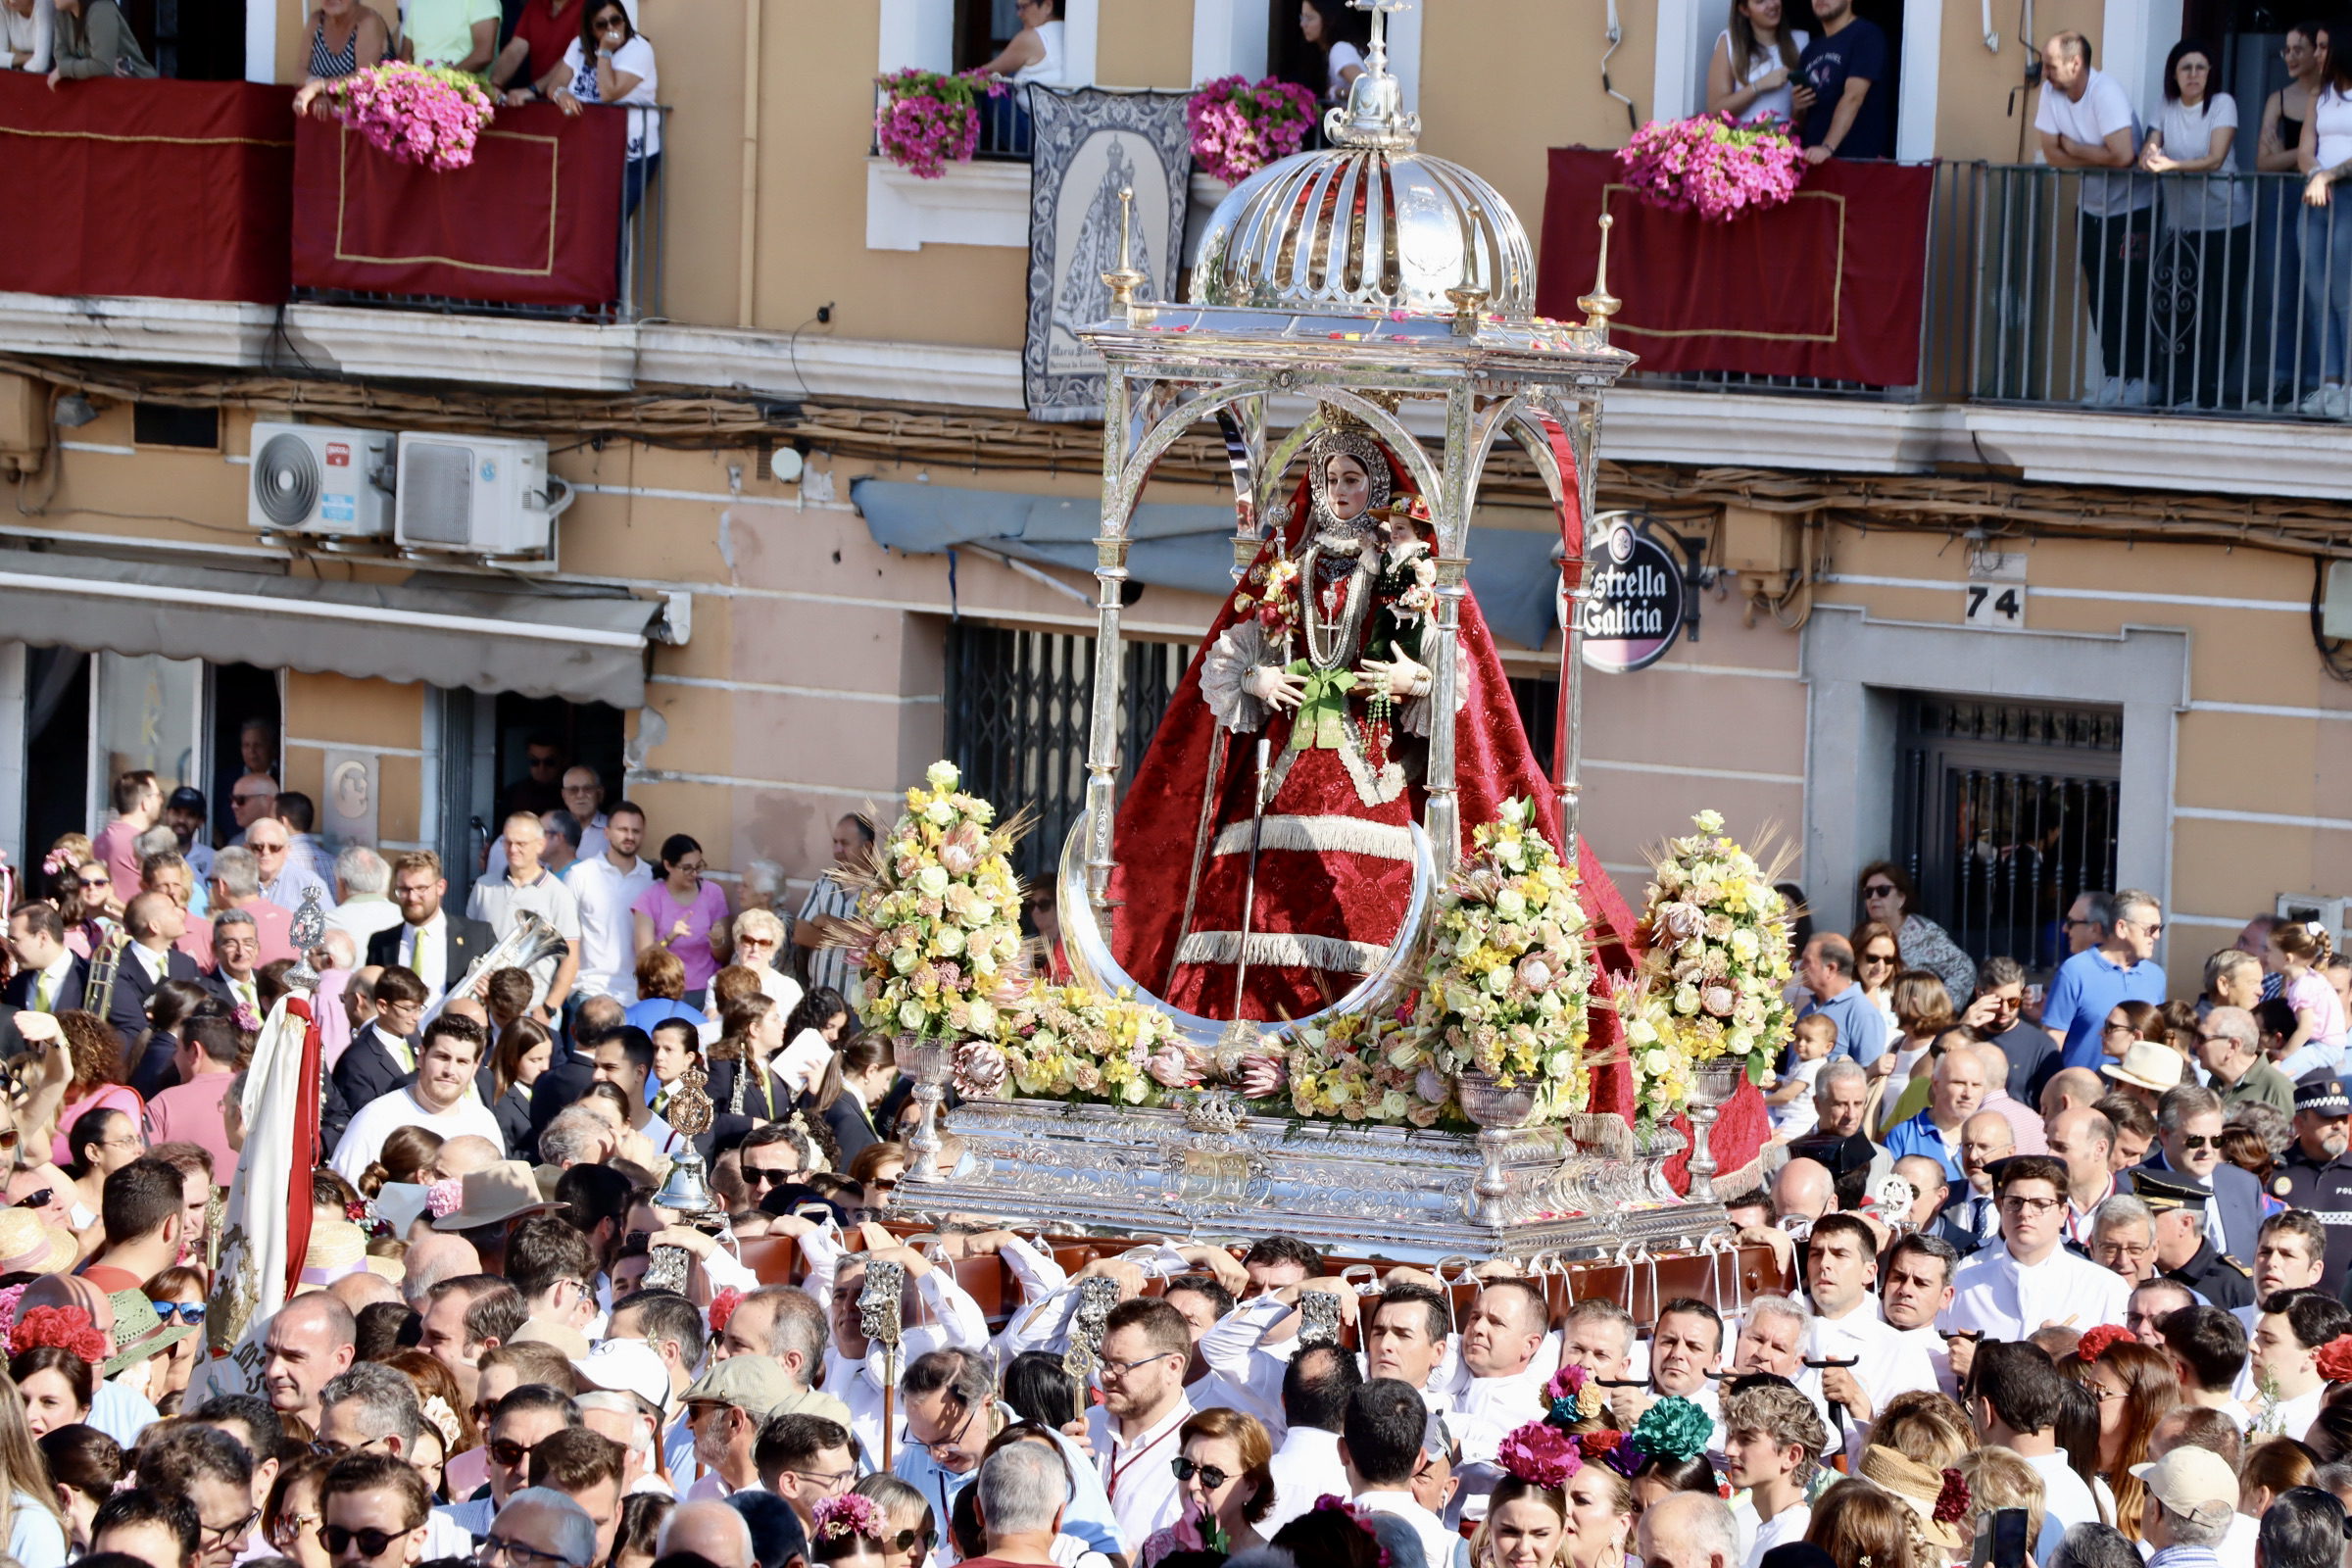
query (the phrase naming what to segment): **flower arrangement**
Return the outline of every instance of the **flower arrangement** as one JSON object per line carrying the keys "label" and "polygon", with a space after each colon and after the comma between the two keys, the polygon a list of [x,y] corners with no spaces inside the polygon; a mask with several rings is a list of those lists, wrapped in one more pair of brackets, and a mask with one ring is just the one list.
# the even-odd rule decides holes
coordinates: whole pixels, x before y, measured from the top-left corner
{"label": "flower arrangement", "polygon": [[477,136],[495,118],[494,102],[477,77],[452,69],[388,61],[325,82],[318,94],[335,120],[358,130],[378,150],[441,172],[469,166]]}
{"label": "flower arrangement", "polygon": [[1298,85],[1269,76],[1254,83],[1238,74],[1207,80],[1190,96],[1186,110],[1194,159],[1203,172],[1230,183],[1238,182],[1268,164],[1298,151],[1318,110],[1313,96]]}
{"label": "flower arrangement", "polygon": [[1789,911],[1769,871],[1724,834],[1721,813],[1704,809],[1693,818],[1697,833],[1670,841],[1656,867],[1642,923],[1649,949],[1640,976],[1618,995],[1636,1085],[1637,1119],[1651,1122],[1673,1115],[1688,1100],[1693,1066],[1728,1056],[1743,1057],[1750,1078],[1758,1080],[1790,1035],[1793,1020],[1782,991],[1790,975]]}
{"label": "flower arrangement", "polygon": [[1549,1490],[1563,1486],[1589,1463],[1601,1465],[1630,1478],[1650,1455],[1686,1460],[1703,1451],[1714,1423],[1705,1410],[1687,1397],[1669,1396],[1652,1402],[1630,1433],[1609,1429],[1578,1432],[1579,1425],[1597,1419],[1606,1407],[1605,1393],[1585,1367],[1564,1365],[1545,1385],[1546,1415],[1513,1430],[1498,1446],[1497,1463],[1519,1479]]}
{"label": "flower arrangement", "polygon": [[78,1306],[43,1306],[19,1315],[9,1334],[9,1349],[12,1356],[35,1348],[50,1347],[62,1348],[92,1364],[103,1363],[108,1358],[107,1336],[96,1328],[89,1312]]}
{"label": "flower arrangement", "polygon": [[1427,1036],[1430,1064],[1447,1080],[1469,1072],[1492,1074],[1504,1089],[1532,1080],[1537,1091],[1533,1120],[1555,1120],[1585,1108],[1590,1079],[1583,1049],[1589,1036],[1588,1009],[1595,969],[1586,916],[1576,898],[1576,875],[1536,829],[1532,803],[1523,798],[1503,802],[1495,820],[1476,827],[1470,850],[1437,898],[1425,982],[1413,1024]]}
{"label": "flower arrangement", "polygon": [[1036,983],[1002,1017],[997,1043],[1004,1073],[1023,1095],[1102,1100],[1130,1105],[1158,1104],[1169,1091],[1193,1087],[1201,1081],[1202,1065],[1178,1040],[1171,1019],[1163,1012],[1134,1001],[1128,992],[1109,997],[1081,987]]}
{"label": "flower arrangement", "polygon": [[951,75],[910,68],[877,78],[886,95],[875,116],[876,142],[887,157],[922,179],[942,178],[947,163],[970,163],[976,149],[980,127],[979,102],[1009,91],[1007,82],[974,72]]}
{"label": "flower arrangement", "polygon": [[1012,964],[1020,951],[1019,883],[1006,857],[1026,823],[1018,820],[995,828],[996,812],[990,803],[962,792],[956,766],[940,760],[927,769],[926,782],[906,792],[906,808],[884,843],[877,847],[858,901],[858,933],[870,933],[861,962],[868,982],[862,1017],[871,1028],[933,1039],[989,1038],[999,1028],[999,1002],[1011,999]]}
{"label": "flower arrangement", "polygon": [[1784,205],[1795,191],[1804,168],[1801,150],[1783,124],[1770,118],[1745,125],[1736,124],[1728,114],[1710,114],[1678,121],[1654,121],[1641,127],[1617,157],[1627,182],[1650,204],[1675,211],[1692,212],[1709,221],[1729,222],[1742,214]]}
{"label": "flower arrangement", "polygon": [[1238,614],[1254,614],[1262,630],[1281,638],[1296,632],[1300,622],[1297,563],[1281,555],[1270,561],[1250,568],[1242,589],[1233,600]]}
{"label": "flower arrangement", "polygon": [[[1303,1118],[1330,1118],[1430,1127],[1437,1122],[1452,1099],[1452,1083],[1435,1069],[1426,1036],[1412,1025],[1415,1004],[1409,1002],[1396,1013],[1378,1017],[1348,1016],[1297,1029],[1286,1048],[1277,1036],[1262,1036],[1268,1056],[1281,1062],[1281,1073],[1245,1086],[1245,1094],[1264,1088],[1269,1099],[1288,1089],[1288,1110]],[[1266,1113],[1282,1114],[1279,1101]]]}

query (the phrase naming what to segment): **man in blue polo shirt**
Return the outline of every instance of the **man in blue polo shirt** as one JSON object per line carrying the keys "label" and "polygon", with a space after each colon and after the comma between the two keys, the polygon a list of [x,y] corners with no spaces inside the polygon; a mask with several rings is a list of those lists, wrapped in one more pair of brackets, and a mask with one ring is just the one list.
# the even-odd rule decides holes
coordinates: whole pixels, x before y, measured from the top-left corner
{"label": "man in blue polo shirt", "polygon": [[1850,943],[1835,933],[1821,933],[1810,939],[1800,958],[1799,978],[1815,999],[1804,1013],[1829,1015],[1838,1025],[1838,1042],[1833,1054],[1848,1058],[1868,1068],[1886,1052],[1886,1021],[1856,981],[1856,959]]}
{"label": "man in blue polo shirt", "polygon": [[2108,1015],[2121,1002],[2139,1001],[2160,1004],[2166,997],[2166,977],[2152,956],[2163,926],[2160,900],[2138,889],[2116,892],[2103,910],[2096,895],[2087,896],[2087,915],[2108,933],[2099,944],[2073,955],[2057,969],[2043,1010],[2043,1026],[2060,1045],[2063,1066],[2099,1069],[2105,1060],[2101,1035]]}

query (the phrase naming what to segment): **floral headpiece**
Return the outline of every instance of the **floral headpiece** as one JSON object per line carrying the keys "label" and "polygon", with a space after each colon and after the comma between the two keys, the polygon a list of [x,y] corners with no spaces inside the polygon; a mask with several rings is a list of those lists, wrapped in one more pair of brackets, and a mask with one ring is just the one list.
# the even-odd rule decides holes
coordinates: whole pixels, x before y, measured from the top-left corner
{"label": "floral headpiece", "polygon": [[0,1335],[5,1335],[13,1330],[15,1319],[23,1297],[29,1285],[28,1281],[0,1291]]}
{"label": "floral headpiece", "polygon": [[1377,1530],[1368,1511],[1360,1508],[1335,1494],[1326,1494],[1318,1497],[1314,1505],[1317,1510],[1341,1513],[1375,1541],[1379,1568],[1391,1568],[1391,1555],[1385,1544],[1380,1543]]}
{"label": "floral headpiece", "polygon": [[106,1335],[97,1329],[89,1312],[81,1306],[43,1306],[21,1315],[10,1330],[9,1347],[12,1356],[35,1348],[52,1347],[62,1348],[94,1365],[103,1363],[108,1357]]}
{"label": "floral headpiece", "polygon": [[441,1434],[446,1451],[454,1452],[460,1440],[462,1429],[456,1414],[445,1398],[437,1394],[426,1397],[421,1406],[421,1416]]}
{"label": "floral headpiece", "polygon": [[43,858],[42,868],[43,876],[51,876],[62,870],[74,866],[76,858],[65,848],[54,848]]}
{"label": "floral headpiece", "polygon": [[820,1542],[864,1537],[879,1542],[884,1538],[886,1522],[883,1511],[871,1498],[855,1493],[818,1500],[813,1510],[815,1525],[814,1540]]}
{"label": "floral headpiece", "polygon": [[1577,1424],[1597,1417],[1606,1406],[1604,1393],[1586,1367],[1563,1366],[1546,1385],[1547,1414],[1542,1421],[1528,1423],[1506,1436],[1496,1457],[1504,1469],[1525,1482],[1548,1489],[1561,1487],[1588,1463],[1599,1464],[1630,1478],[1649,1456],[1684,1461],[1703,1451],[1713,1424],[1706,1412],[1687,1397],[1671,1396],[1654,1401],[1630,1433],[1613,1430],[1573,1432]]}
{"label": "floral headpiece", "polygon": [[2135,1338],[2130,1330],[2120,1325],[2099,1324],[2083,1332],[2077,1347],[2077,1353],[2083,1362],[2092,1362],[2110,1346],[2119,1343],[2135,1342]]}
{"label": "floral headpiece", "polygon": [[2319,1349],[2316,1359],[2318,1372],[2329,1383],[2352,1382],[2352,1335],[2340,1335]]}
{"label": "floral headpiece", "polygon": [[1971,1491],[1962,1474],[1957,1468],[1946,1467],[1942,1471],[1942,1485],[1932,1511],[1932,1517],[1936,1522],[1948,1525],[1956,1523],[1966,1515],[1972,1500]]}
{"label": "floral headpiece", "polygon": [[447,1178],[430,1184],[426,1193],[426,1208],[436,1220],[459,1210],[464,1202],[463,1178]]}
{"label": "floral headpiece", "polygon": [[722,1332],[733,1313],[743,1300],[743,1293],[735,1287],[728,1287],[717,1292],[707,1312],[710,1331],[714,1334]]}
{"label": "floral headpiece", "polygon": [[240,1002],[232,1011],[232,1025],[241,1033],[258,1034],[263,1025],[263,1019],[252,1004]]}

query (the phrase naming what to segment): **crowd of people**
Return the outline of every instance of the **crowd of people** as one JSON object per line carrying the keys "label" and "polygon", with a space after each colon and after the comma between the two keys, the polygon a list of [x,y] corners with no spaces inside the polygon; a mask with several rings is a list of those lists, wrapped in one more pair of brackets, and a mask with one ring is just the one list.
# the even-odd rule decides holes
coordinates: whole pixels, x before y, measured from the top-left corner
{"label": "crowd of people", "polygon": [[[2199,998],[2167,998],[2159,901],[2133,889],[2077,899],[2046,989],[2002,957],[1972,966],[1891,863],[1864,870],[1854,933],[1801,931],[1796,1039],[1772,1085],[1767,1184],[1726,1204],[1741,1239],[1778,1250],[1795,1289],[1670,1297],[1649,1312],[1499,1263],[1467,1284],[1399,1266],[1364,1291],[1296,1238],[1078,1253],[975,1218],[914,1240],[880,1224],[914,1111],[884,1038],[858,1030],[845,956],[814,933],[844,895],[824,882],[788,923],[760,891],[733,908],[691,837],[671,835],[649,863],[644,813],[541,743],[460,915],[430,853],[326,852],[304,800],[255,764],[229,793],[236,833],[213,846],[203,802],[126,773],[104,832],[59,843],[9,918],[0,1149],[14,1151],[0,1213],[0,1525],[20,1568],[788,1568],[797,1561],[1138,1568],[1937,1568],[1976,1560],[1996,1513],[2016,1520],[2038,1567],[2341,1568],[2352,1491],[2352,1175],[2343,966],[2315,926],[2258,920],[2205,964]],[[301,1290],[268,1322],[256,1397],[205,1334],[250,1052],[293,966],[292,920],[325,915],[315,957],[327,1081]],[[668,1185],[691,1144],[716,1208],[701,1217]],[[689,1135],[665,1115],[699,1083],[711,1114]],[[901,1271],[895,1345],[867,1283]],[[1070,1371],[1072,1340],[1098,1321],[1091,1378]],[[844,818],[834,853],[855,861],[871,830]]]}

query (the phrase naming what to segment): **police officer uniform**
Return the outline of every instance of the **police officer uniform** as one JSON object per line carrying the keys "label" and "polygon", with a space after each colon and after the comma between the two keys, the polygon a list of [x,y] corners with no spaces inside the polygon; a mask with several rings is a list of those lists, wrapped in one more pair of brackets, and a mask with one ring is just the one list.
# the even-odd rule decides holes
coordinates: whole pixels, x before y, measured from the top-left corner
{"label": "police officer uniform", "polygon": [[[2212,1305],[2232,1309],[2253,1304],[2254,1295],[2250,1267],[2230,1255],[2218,1250],[2209,1240],[2201,1240],[2198,1251],[2185,1263],[2178,1267],[2159,1270],[2159,1276],[2183,1285]],[[2208,1191],[2189,1177],[2138,1167],[2132,1171],[2135,1194],[2155,1216],[2177,1209],[2188,1210],[2202,1221],[2210,1197]]]}
{"label": "police officer uniform", "polygon": [[[2290,1207],[2311,1211],[2327,1229],[2328,1247],[2320,1288],[2335,1294],[2352,1284],[2352,1151],[2328,1160],[2312,1155],[2298,1140],[2278,1160],[2267,1190]],[[2352,1097],[2342,1076],[2325,1067],[2298,1079],[2294,1097],[2297,1116],[2311,1115],[2328,1121],[2352,1117]]]}

